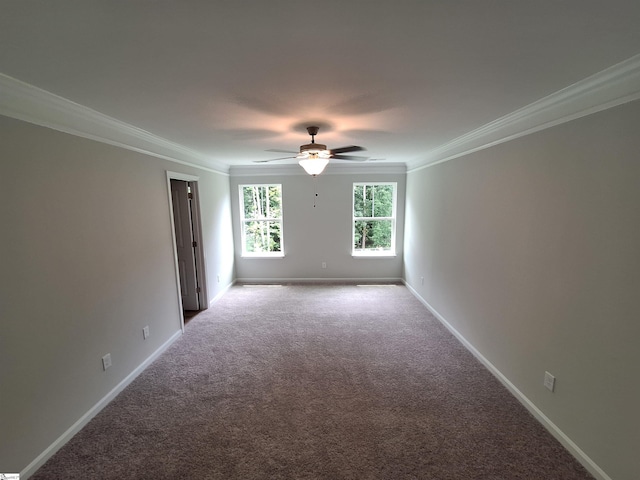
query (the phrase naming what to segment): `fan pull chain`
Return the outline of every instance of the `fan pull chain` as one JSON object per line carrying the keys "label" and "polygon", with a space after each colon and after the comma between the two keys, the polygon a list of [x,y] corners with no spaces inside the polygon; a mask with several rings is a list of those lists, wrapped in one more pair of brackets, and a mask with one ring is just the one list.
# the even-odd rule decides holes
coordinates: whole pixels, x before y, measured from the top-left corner
{"label": "fan pull chain", "polygon": [[313,176],[314,192],[315,192],[314,199],[314,203],[313,207],[316,208],[317,200],[318,196],[317,187],[317,176],[315,175]]}

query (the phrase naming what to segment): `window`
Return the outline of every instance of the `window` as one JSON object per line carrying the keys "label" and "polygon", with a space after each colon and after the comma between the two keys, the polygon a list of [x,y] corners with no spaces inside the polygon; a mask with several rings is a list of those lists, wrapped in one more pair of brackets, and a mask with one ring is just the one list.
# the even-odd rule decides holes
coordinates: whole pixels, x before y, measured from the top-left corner
{"label": "window", "polygon": [[242,256],[283,256],[282,241],[282,187],[279,183],[270,185],[239,185],[242,247]]}
{"label": "window", "polygon": [[353,233],[352,246],[354,255],[395,255],[396,205],[396,183],[353,183]]}

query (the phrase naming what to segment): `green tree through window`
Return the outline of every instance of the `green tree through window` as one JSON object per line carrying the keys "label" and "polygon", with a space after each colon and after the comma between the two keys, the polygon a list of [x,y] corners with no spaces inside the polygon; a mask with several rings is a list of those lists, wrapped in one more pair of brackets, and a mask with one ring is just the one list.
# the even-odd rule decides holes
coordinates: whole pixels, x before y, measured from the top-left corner
{"label": "green tree through window", "polygon": [[395,254],[395,245],[396,183],[354,183],[353,190],[353,254]]}
{"label": "green tree through window", "polygon": [[240,193],[242,232],[242,255],[282,255],[282,188],[280,184],[274,185],[240,185]]}

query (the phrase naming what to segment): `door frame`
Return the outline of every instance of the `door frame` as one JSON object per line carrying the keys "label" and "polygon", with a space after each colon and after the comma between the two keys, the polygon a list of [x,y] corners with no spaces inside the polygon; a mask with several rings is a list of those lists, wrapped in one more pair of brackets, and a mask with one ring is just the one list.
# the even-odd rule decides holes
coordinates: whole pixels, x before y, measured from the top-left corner
{"label": "door frame", "polygon": [[200,177],[178,172],[166,171],[169,213],[173,251],[177,298],[179,307],[180,328],[184,333],[184,316],[181,293],[180,280],[177,251],[177,246],[173,208],[173,201],[171,193],[171,180],[178,180],[192,183],[192,192],[193,196],[191,204],[192,212],[193,236],[196,242],[195,253],[195,259],[199,288],[198,298],[201,310],[207,309],[209,305],[208,296],[205,267],[205,257],[202,237],[201,218],[198,183]]}

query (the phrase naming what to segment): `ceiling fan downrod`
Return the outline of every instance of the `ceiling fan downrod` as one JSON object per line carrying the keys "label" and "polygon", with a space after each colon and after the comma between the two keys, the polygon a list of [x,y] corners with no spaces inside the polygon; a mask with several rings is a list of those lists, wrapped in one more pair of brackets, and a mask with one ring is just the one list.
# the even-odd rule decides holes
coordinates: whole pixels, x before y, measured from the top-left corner
{"label": "ceiling fan downrod", "polygon": [[317,134],[319,130],[319,127],[315,126],[310,126],[306,128],[308,129],[307,130],[312,139],[311,143],[313,144],[315,143],[315,139],[314,138]]}

